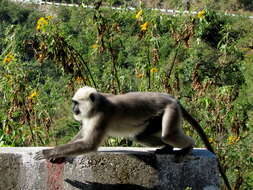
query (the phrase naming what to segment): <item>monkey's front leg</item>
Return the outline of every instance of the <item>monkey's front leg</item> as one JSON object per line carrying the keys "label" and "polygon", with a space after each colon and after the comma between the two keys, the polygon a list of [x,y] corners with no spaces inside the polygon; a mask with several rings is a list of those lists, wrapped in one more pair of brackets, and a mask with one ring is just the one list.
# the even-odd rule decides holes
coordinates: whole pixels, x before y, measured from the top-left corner
{"label": "monkey's front leg", "polygon": [[[37,152],[35,158],[36,160],[40,160],[45,159],[49,160],[54,163],[61,163],[65,161],[65,157],[60,157],[56,154],[61,151],[58,149],[61,147],[57,147],[55,148],[47,149]],[[79,131],[77,135],[69,142],[67,143],[70,144],[71,144],[78,140],[82,138],[81,131]]]}
{"label": "monkey's front leg", "polygon": [[52,161],[61,158],[69,156],[78,155],[96,150],[102,141],[105,135],[105,122],[103,118],[103,115],[98,115],[98,116],[92,119],[91,119],[90,123],[85,130],[86,135],[82,138],[71,143],[65,144],[66,145],[61,145],[51,149],[46,149],[36,153],[35,159],[39,160],[44,159],[46,159]]}
{"label": "monkey's front leg", "polygon": [[[47,149],[37,152],[35,158],[37,160],[45,159],[49,160],[53,163],[60,163],[65,162],[66,158],[64,157],[60,157],[54,158],[57,156],[57,152],[61,152],[60,150],[56,150],[60,148],[59,147],[55,148]],[[77,135],[69,142],[68,143],[68,144],[72,144],[82,138],[82,134],[80,130]]]}
{"label": "monkey's front leg", "polygon": [[35,156],[35,159],[38,160],[46,159],[51,161],[53,162],[68,156],[75,155],[77,155],[95,150],[96,148],[95,144],[91,143],[89,143],[86,141],[79,141],[72,143],[58,146],[54,148],[50,149],[47,149],[37,152]]}

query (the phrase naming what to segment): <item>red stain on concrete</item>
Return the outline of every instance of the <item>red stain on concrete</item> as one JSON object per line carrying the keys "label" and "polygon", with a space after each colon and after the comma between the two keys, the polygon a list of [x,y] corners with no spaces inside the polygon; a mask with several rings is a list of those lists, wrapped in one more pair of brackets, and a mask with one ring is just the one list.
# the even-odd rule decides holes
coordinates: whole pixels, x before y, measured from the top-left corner
{"label": "red stain on concrete", "polygon": [[47,181],[47,190],[64,190],[63,185],[63,176],[64,166],[64,162],[62,163],[52,163],[49,161],[47,161],[48,178]]}

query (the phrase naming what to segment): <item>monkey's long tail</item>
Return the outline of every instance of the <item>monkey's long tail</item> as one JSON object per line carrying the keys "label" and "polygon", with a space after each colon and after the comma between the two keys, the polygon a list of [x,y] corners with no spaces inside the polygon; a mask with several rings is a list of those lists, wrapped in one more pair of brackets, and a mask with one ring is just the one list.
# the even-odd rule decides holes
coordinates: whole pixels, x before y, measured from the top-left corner
{"label": "monkey's long tail", "polygon": [[[184,109],[182,105],[180,105],[184,119],[188,121],[197,132],[200,136],[206,147],[209,151],[216,155],[216,154],[211,144],[210,143],[208,138],[206,134],[202,128],[196,120]],[[229,182],[227,177],[221,164],[218,158],[217,157],[218,168],[221,175],[228,190],[232,190],[232,189]]]}

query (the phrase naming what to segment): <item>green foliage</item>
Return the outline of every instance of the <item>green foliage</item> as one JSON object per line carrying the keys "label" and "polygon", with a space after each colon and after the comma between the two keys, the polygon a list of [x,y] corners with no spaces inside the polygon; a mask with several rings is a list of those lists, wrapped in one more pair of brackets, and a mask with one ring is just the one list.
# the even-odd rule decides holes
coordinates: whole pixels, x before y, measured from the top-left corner
{"label": "green foliage", "polygon": [[47,144],[49,141],[49,130],[52,122],[52,118],[57,113],[55,108],[59,103],[63,103],[63,99],[61,95],[65,91],[61,87],[59,83],[52,83],[53,80],[60,80],[63,84],[66,80],[61,77],[45,76],[43,70],[47,70],[46,65],[41,65],[35,62],[25,62],[20,60],[17,53],[9,52],[1,63],[1,73],[0,71],[1,81],[0,85],[1,93],[1,106],[0,110],[1,114],[0,117],[2,122],[0,132],[1,142],[6,145],[17,146],[22,146],[32,144],[36,145],[41,144]]}
{"label": "green foliage", "polygon": [[[70,109],[70,97],[78,87],[85,85],[97,87],[101,91],[117,94],[132,91],[157,91],[169,93],[179,98],[182,103],[199,121],[208,135],[225,168],[230,180],[235,188],[250,189],[252,185],[252,146],[252,112],[252,68],[251,64],[253,59],[252,46],[252,23],[247,19],[225,16],[210,9],[204,9],[195,16],[181,15],[175,17],[139,7],[135,12],[127,9],[115,10],[99,7],[95,9],[61,7],[53,12],[57,15],[37,15],[30,9],[20,10],[13,4],[1,1],[6,6],[0,6],[0,15],[4,15],[0,21],[0,79],[0,122],[0,146],[26,146],[30,145],[59,144],[67,142],[78,130],[79,124],[73,121]],[[120,138],[110,138],[104,145],[117,146],[138,146],[131,141]],[[185,124],[185,132],[196,139],[198,146],[202,146],[200,139],[189,125]],[[21,11],[23,16],[19,18],[15,12]],[[110,1],[112,5],[119,1]]]}

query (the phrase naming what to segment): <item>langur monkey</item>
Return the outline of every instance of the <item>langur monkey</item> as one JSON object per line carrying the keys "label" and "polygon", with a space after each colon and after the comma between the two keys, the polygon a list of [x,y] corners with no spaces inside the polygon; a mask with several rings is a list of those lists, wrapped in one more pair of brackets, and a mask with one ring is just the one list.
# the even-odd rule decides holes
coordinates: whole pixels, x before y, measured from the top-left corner
{"label": "langur monkey", "polygon": [[[35,160],[45,159],[53,161],[57,159],[69,156],[78,155],[96,150],[107,136],[112,136],[131,137],[139,143],[149,146],[162,147],[155,152],[159,154],[170,153],[168,154],[184,155],[190,152],[195,145],[195,141],[190,137],[184,134],[182,127],[182,117],[186,120],[196,129],[208,150],[214,153],[214,151],[208,140],[203,130],[198,123],[182,106],[177,100],[168,94],[152,92],[134,92],[118,95],[114,95],[96,92],[98,91],[91,87],[86,86],[78,89],[72,99],[73,103],[73,110],[74,118],[81,123],[81,128],[77,135],[67,144],[58,146],[54,148],[42,150],[36,153]],[[219,168],[224,179],[224,174],[219,164]],[[174,147],[180,148],[180,150],[173,150]]]}

